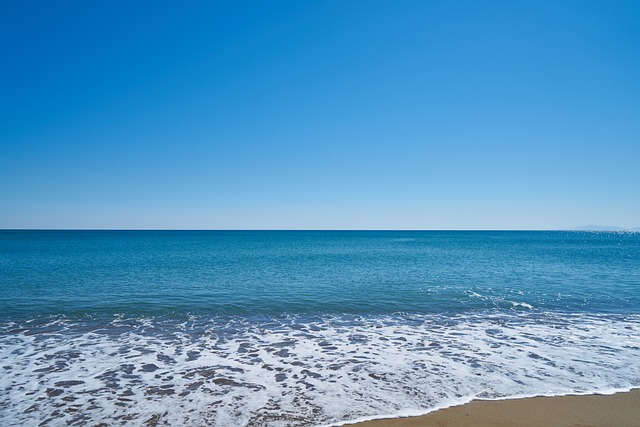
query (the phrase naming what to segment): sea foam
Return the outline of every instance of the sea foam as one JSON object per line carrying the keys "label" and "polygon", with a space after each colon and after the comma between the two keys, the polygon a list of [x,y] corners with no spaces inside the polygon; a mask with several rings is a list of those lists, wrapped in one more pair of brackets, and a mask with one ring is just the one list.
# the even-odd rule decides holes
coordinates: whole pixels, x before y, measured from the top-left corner
{"label": "sea foam", "polygon": [[346,421],[388,416],[415,415],[478,398],[494,399],[538,395],[555,395],[626,390],[640,385],[640,316],[491,312],[472,315],[429,314],[218,317],[193,316],[182,319],[122,316],[75,319],[52,317],[0,325],[0,401],[0,417],[6,425],[82,425],[102,422],[108,425],[271,426],[337,425]]}

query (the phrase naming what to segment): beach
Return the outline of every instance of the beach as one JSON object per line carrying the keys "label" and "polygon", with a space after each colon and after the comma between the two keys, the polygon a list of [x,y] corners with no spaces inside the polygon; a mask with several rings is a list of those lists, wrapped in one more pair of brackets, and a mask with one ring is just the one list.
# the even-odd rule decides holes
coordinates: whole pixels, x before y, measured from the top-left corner
{"label": "beach", "polygon": [[433,412],[423,416],[392,419],[375,420],[348,425],[360,427],[510,427],[567,427],[571,426],[590,427],[627,427],[640,426],[640,388],[627,392],[623,392],[610,395],[562,396],[554,397],[537,397],[494,401],[476,400],[464,405],[456,406]]}
{"label": "beach", "polygon": [[[0,270],[6,286],[0,286],[0,418],[3,426],[119,425],[312,427],[388,418],[373,425],[537,425],[633,425],[635,404],[623,403],[636,393],[599,397],[572,410],[560,399],[505,400],[517,397],[610,394],[640,388],[640,286],[640,234],[545,232],[251,232],[0,231]],[[425,418],[398,419],[425,414]]]}

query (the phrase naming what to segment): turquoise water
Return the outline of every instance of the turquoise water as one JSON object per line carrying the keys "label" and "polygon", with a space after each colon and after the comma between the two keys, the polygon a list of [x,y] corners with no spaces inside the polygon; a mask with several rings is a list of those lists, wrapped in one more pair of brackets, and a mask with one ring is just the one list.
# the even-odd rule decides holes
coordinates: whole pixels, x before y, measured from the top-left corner
{"label": "turquoise water", "polygon": [[160,425],[259,425],[278,426],[323,425],[382,416],[418,414],[472,399],[617,391],[640,386],[640,233],[407,231],[0,231],[0,401],[0,417],[10,425],[92,425],[100,421],[112,425],[141,425],[152,420]]}
{"label": "turquoise water", "polygon": [[486,310],[524,309],[598,313],[635,313],[640,298],[640,233],[526,232],[364,232],[196,231],[190,232],[150,231],[55,231],[31,232],[9,231],[0,233],[0,312],[9,318],[58,313],[72,314],[97,313],[179,314],[192,313],[225,314],[336,313],[435,313]]}

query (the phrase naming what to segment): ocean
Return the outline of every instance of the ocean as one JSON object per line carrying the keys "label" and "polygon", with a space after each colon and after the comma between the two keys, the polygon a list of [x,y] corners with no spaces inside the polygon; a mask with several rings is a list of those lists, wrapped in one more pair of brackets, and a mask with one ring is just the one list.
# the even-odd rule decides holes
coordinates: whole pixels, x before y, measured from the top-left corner
{"label": "ocean", "polygon": [[246,426],[323,426],[373,418],[422,414],[477,398],[494,399],[541,395],[608,393],[640,387],[640,233],[537,231],[16,231],[0,231],[0,421],[7,426],[127,425]]}

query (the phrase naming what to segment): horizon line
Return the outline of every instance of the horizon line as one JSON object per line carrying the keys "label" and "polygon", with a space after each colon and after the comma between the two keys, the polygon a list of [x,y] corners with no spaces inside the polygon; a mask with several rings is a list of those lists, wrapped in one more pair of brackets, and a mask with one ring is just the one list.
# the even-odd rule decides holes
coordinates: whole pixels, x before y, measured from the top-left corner
{"label": "horizon line", "polygon": [[344,228],[328,229],[319,228],[315,229],[311,228],[214,228],[0,228],[0,231],[101,231],[342,231],[349,232],[360,231],[364,232],[371,231],[414,231],[418,232],[449,231],[574,231],[578,232],[582,231],[595,232],[622,232],[637,231],[632,229],[624,228],[620,230],[586,230],[575,228],[539,229],[534,228],[502,229],[480,229],[482,228],[458,229],[454,228],[448,229],[412,229],[408,228],[404,229],[400,228],[396,229],[391,228],[369,229],[352,229]]}

